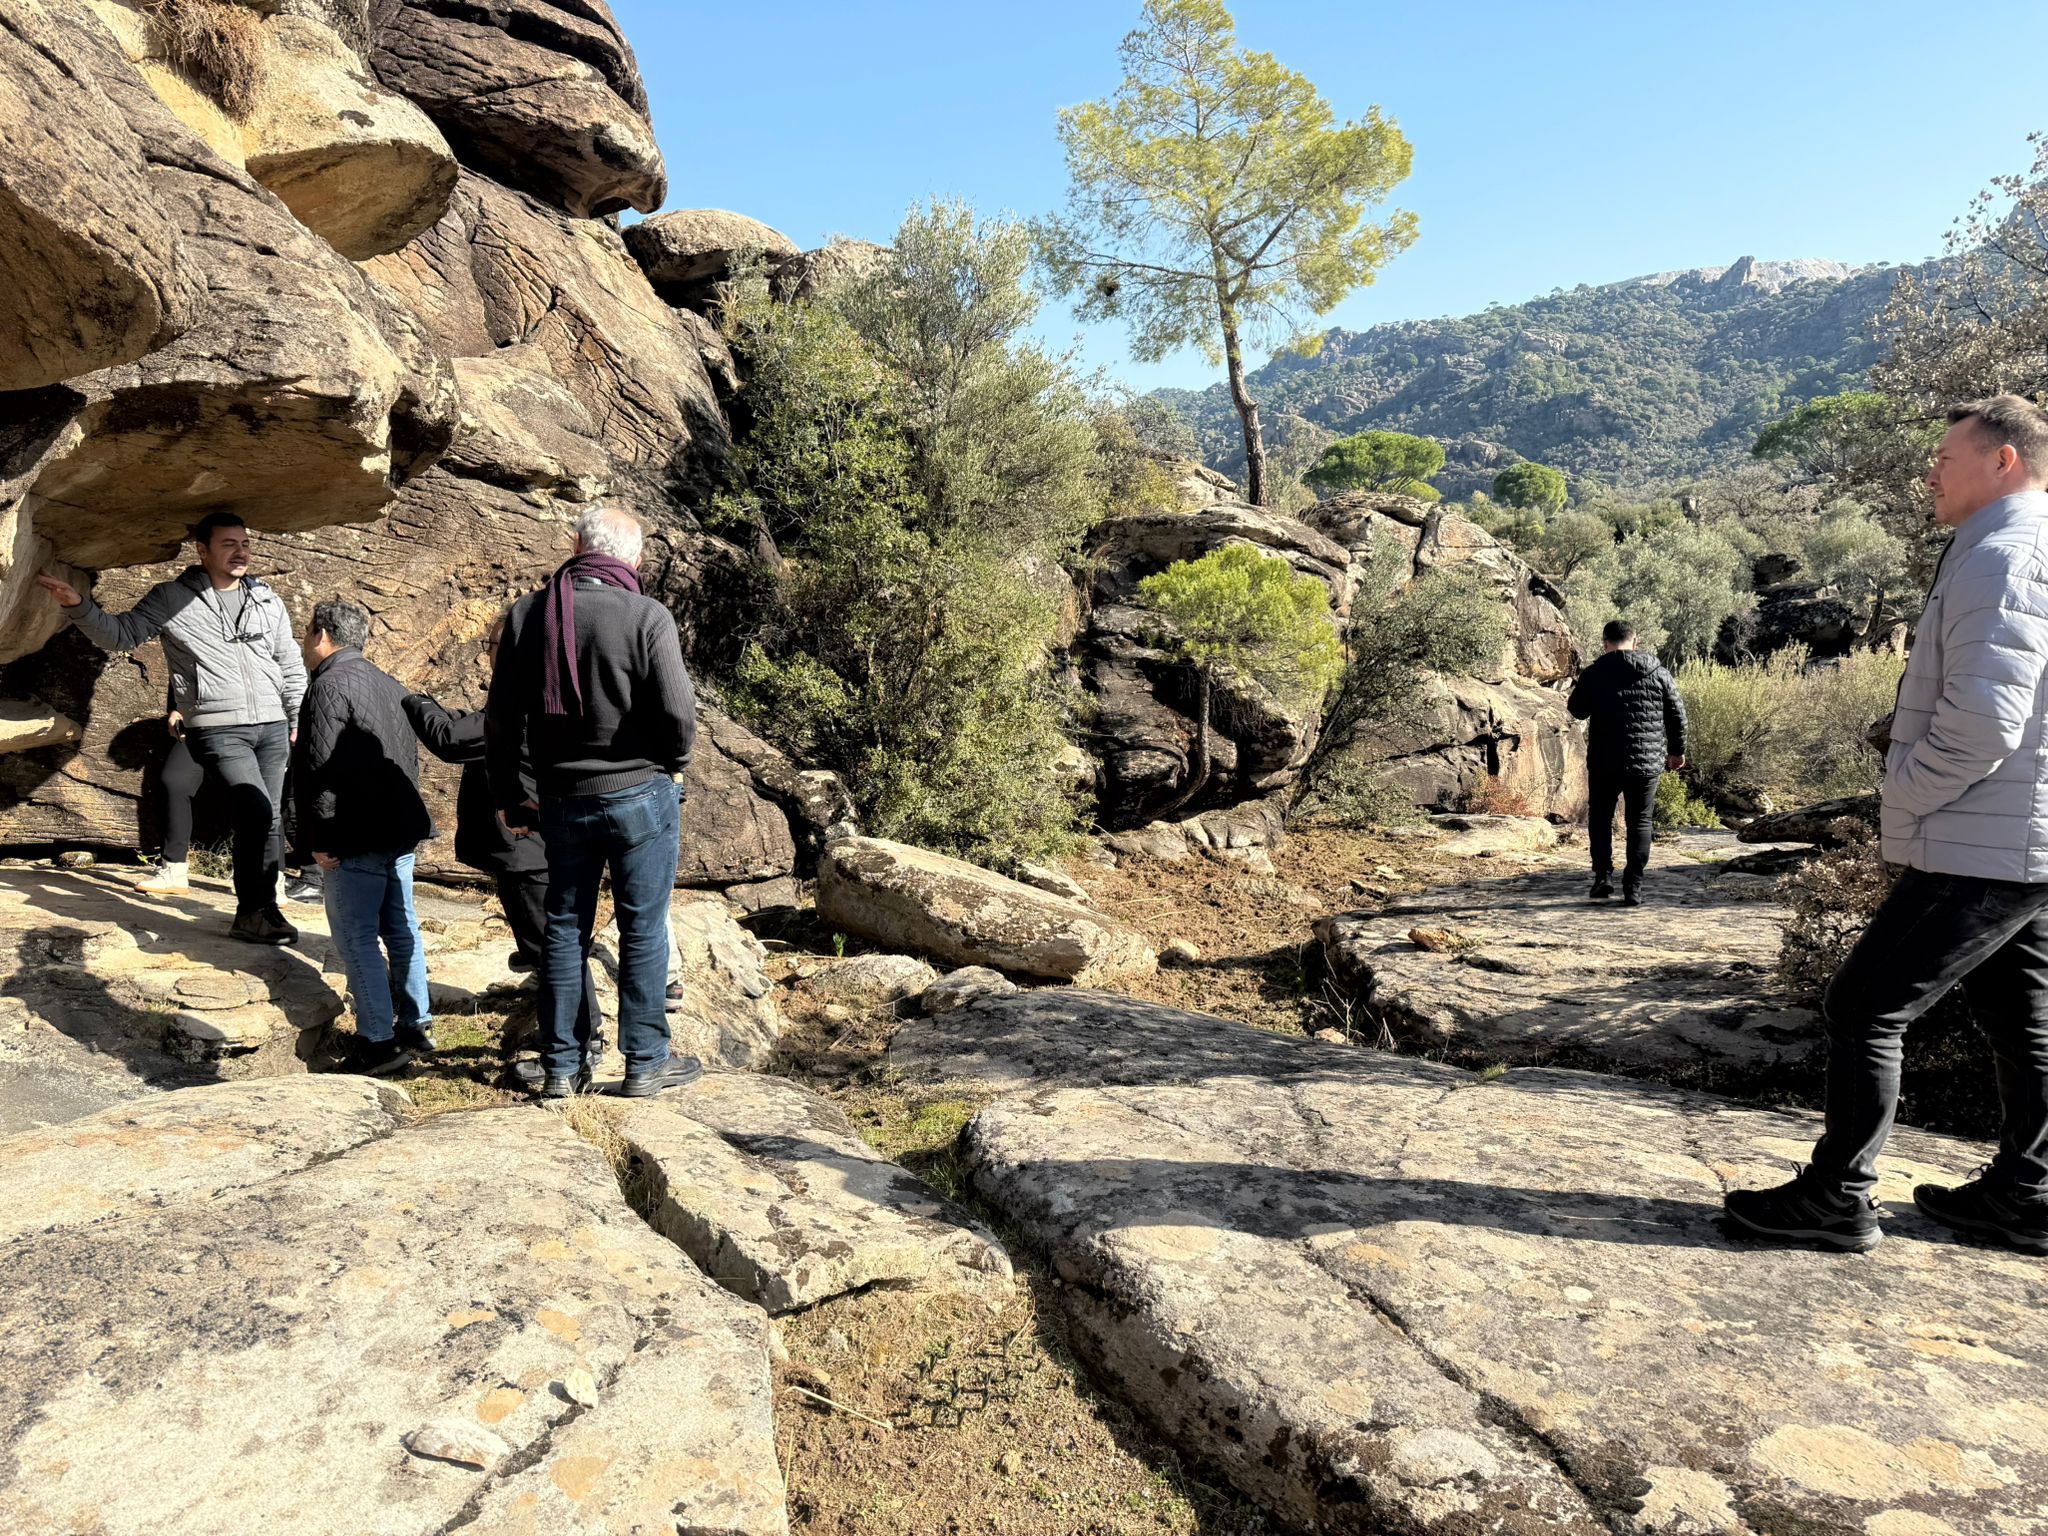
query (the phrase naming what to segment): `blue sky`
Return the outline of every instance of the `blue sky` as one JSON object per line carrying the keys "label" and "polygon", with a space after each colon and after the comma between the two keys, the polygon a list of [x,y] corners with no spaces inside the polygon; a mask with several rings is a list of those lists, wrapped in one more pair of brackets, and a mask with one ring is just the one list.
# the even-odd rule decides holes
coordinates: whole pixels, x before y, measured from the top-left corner
{"label": "blue sky", "polygon": [[[1378,103],[1414,143],[1416,168],[1395,199],[1420,217],[1421,239],[1323,323],[1351,326],[1467,312],[1577,284],[1758,256],[1910,261],[1936,254],[1947,226],[1991,176],[2028,165],[2027,132],[2048,126],[2048,102],[2013,61],[2048,57],[2048,5],[1978,12],[1906,3],[1726,0],[1711,6],[1338,0],[1237,0],[1239,40],[1307,74],[1346,118]],[[796,0],[716,6],[667,0],[612,0],[637,50],[671,177],[670,207],[725,207],[760,217],[808,247],[835,233],[886,241],[907,206],[933,193],[965,197],[984,212],[1040,213],[1059,206],[1066,181],[1053,121],[1058,107],[1112,92],[1120,77],[1115,47],[1137,18],[1138,0],[1038,0],[1028,5],[963,6],[958,0]],[[1132,386],[1205,385],[1220,376],[1194,351],[1149,368],[1131,364],[1120,328],[1086,330],[1054,308],[1040,329]]]}

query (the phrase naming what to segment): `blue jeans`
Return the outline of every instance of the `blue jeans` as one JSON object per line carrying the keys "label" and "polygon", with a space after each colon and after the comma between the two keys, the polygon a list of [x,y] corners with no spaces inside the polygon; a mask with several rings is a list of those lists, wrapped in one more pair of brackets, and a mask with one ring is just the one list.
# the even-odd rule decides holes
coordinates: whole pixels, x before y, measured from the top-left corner
{"label": "blue jeans", "polygon": [[542,1058],[550,1075],[574,1076],[581,1068],[593,1024],[581,1005],[582,975],[592,947],[601,878],[608,867],[620,933],[618,1043],[631,1075],[657,1070],[669,1057],[669,1031],[665,1010],[669,947],[669,913],[679,855],[679,789],[666,775],[628,789],[595,796],[543,798],[539,819],[547,849],[548,879],[540,1024]]}
{"label": "blue jeans", "polygon": [[430,1029],[431,1018],[424,948],[412,899],[413,853],[348,855],[323,876],[323,897],[332,935],[347,975],[353,999],[358,1037],[372,1041],[390,1040],[394,1033],[393,993],[397,994],[397,1022],[424,1033]]}

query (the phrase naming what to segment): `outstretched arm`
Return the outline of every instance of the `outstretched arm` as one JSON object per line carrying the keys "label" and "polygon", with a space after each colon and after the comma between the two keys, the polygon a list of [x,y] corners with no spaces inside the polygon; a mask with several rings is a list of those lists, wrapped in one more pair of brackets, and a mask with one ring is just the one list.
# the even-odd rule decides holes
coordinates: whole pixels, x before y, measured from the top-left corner
{"label": "outstretched arm", "polygon": [[482,760],[485,748],[485,718],[482,710],[449,710],[423,694],[409,694],[403,703],[409,723],[420,741],[435,757],[452,764],[466,764]]}
{"label": "outstretched arm", "polygon": [[166,590],[174,584],[165,583],[151,589],[135,608],[124,614],[110,614],[100,608],[89,594],[84,594],[58,578],[39,573],[35,582],[57,601],[67,619],[99,647],[110,652],[128,652],[157,636],[179,606]]}

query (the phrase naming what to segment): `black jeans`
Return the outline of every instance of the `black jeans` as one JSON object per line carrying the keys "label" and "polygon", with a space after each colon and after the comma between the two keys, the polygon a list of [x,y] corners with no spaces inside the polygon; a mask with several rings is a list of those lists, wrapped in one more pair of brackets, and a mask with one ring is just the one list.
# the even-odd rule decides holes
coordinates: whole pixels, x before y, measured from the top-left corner
{"label": "black jeans", "polygon": [[234,841],[234,883],[238,914],[260,912],[276,905],[278,874],[282,857],[281,813],[283,784],[290,753],[289,727],[280,721],[259,725],[210,727],[188,730],[185,738],[195,762],[228,791]]}
{"label": "black jeans", "polygon": [[183,863],[188,860],[193,824],[193,802],[203,784],[203,771],[193,757],[188,743],[181,737],[173,745],[164,763],[161,780],[165,811],[162,857],[168,863]]}
{"label": "black jeans", "polygon": [[1828,986],[1824,1006],[1829,1043],[1825,1134],[1813,1154],[1812,1177],[1853,1195],[1866,1195],[1876,1183],[1876,1161],[1893,1125],[1899,1091],[1903,1038],[1908,1026],[1958,983],[1994,1052],[2002,1115],[2001,1147],[1991,1166],[1992,1178],[2020,1198],[2048,1202],[2048,884],[2023,884],[1907,870]]}
{"label": "black jeans", "polygon": [[[549,882],[545,869],[518,873],[499,872],[496,876],[497,891],[514,936],[517,952],[545,982],[543,950],[546,925],[546,896]],[[586,959],[582,979],[582,1005],[576,1025],[579,1039],[589,1039],[601,1033],[601,1012],[591,967]],[[545,1014],[548,1005],[543,1001],[541,1011]]]}
{"label": "black jeans", "polygon": [[1624,805],[1626,817],[1626,861],[1623,877],[1624,888],[1637,886],[1647,865],[1651,850],[1655,793],[1660,777],[1595,768],[1590,777],[1588,829],[1592,869],[1596,879],[1606,879],[1613,873],[1612,830],[1617,801]]}

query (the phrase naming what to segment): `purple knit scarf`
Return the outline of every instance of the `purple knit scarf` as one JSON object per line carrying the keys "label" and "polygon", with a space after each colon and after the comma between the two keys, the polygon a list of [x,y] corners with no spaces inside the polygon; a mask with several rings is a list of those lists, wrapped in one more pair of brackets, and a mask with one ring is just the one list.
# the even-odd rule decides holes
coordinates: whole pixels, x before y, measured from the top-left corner
{"label": "purple knit scarf", "polygon": [[635,567],[606,554],[584,551],[572,557],[555,572],[543,595],[543,638],[544,652],[542,701],[544,714],[554,716],[581,715],[583,706],[578,669],[573,590],[577,577],[588,577],[637,594],[643,590]]}

